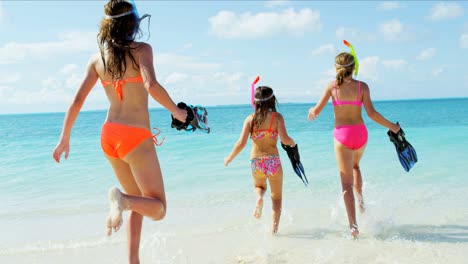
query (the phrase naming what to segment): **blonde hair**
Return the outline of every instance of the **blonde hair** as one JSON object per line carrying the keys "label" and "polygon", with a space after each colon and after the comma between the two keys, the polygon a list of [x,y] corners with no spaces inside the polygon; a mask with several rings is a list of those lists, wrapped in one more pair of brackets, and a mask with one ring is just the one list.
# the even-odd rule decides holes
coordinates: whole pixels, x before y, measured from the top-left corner
{"label": "blonde hair", "polygon": [[[343,79],[353,73],[355,67],[354,58],[351,54],[346,52],[342,52],[335,57],[335,66],[337,67],[337,71],[336,76],[337,85],[341,85],[343,83]],[[341,66],[341,65],[345,65],[346,66]]]}

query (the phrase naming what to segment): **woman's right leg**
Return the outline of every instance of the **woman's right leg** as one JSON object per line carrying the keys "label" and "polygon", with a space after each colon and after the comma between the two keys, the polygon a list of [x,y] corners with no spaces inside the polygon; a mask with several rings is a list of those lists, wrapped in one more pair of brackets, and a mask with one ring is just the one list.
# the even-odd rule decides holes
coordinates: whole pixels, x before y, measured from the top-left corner
{"label": "woman's right leg", "polygon": [[356,237],[359,233],[357,229],[357,225],[355,209],[355,205],[353,189],[353,151],[340,143],[335,139],[334,142],[335,154],[337,162],[338,167],[340,174],[342,186],[342,192],[345,205],[348,217],[349,227],[352,230],[356,230],[351,233]]}
{"label": "woman's right leg", "polygon": [[[139,263],[139,249],[141,234],[143,216],[131,210],[128,216],[127,227],[127,234],[129,258],[129,263]],[[117,178],[119,181],[124,191],[127,195],[136,196],[141,196],[141,192],[137,185],[135,181],[132,173],[128,164],[120,159],[107,156],[108,159],[112,166]],[[113,230],[108,230],[111,232]]]}

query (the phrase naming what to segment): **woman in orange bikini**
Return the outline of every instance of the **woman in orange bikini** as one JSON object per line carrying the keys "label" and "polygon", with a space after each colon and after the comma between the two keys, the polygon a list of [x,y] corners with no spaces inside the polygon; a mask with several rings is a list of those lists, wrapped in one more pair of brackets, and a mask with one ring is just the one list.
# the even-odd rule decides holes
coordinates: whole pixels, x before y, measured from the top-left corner
{"label": "woman in orange bikini", "polygon": [[358,205],[361,212],[365,211],[362,193],[362,179],[359,164],[367,144],[368,133],[362,117],[362,107],[363,105],[368,115],[372,120],[396,133],[400,129],[398,125],[389,121],[376,111],[371,100],[369,87],[366,83],[353,79],[352,75],[354,70],[357,75],[358,62],[351,45],[345,41],[345,44],[351,48],[351,53],[344,52],[337,55],[335,59],[336,79],[328,84],[321,98],[314,107],[310,108],[308,115],[308,121],[316,119],[331,97],[334,109],[335,127],[333,134],[334,138],[334,146],[337,163],[341,178],[342,190],[343,197],[348,217],[350,233],[353,238],[356,238],[359,234],[355,210],[355,196],[357,199]]}
{"label": "woman in orange bikini", "polygon": [[263,205],[263,197],[267,187],[267,178],[270,183],[273,214],[272,215],[273,222],[272,229],[273,234],[277,233],[281,214],[283,173],[277,146],[278,135],[285,145],[295,146],[294,140],[288,136],[284,120],[281,114],[276,112],[276,99],[271,88],[266,86],[261,86],[255,89],[254,102],[255,112],[246,118],[241,132],[240,137],[229,156],[223,160],[226,167],[240,152],[246,145],[249,135],[252,139],[251,162],[252,173],[257,200],[256,207],[254,211],[254,217],[258,219],[261,217]]}
{"label": "woman in orange bikini", "polygon": [[88,64],[84,78],[66,114],[59,142],[53,152],[53,158],[59,163],[62,153],[67,159],[69,152],[69,141],[72,127],[87,96],[97,81],[100,79],[110,104],[106,120],[102,127],[101,146],[115,173],[123,189],[124,194],[117,188],[109,189],[109,199],[111,208],[107,221],[107,229],[108,235],[119,230],[122,223],[122,212],[128,210],[127,230],[129,257],[129,263],[139,263],[139,246],[141,234],[143,215],[157,221],[165,217],[166,211],[166,200],[162,175],[154,145],[154,140],[150,128],[148,105],[148,94],[159,103],[172,113],[174,117],[183,122],[186,118],[186,111],[178,108],[164,88],[158,82],[154,73],[152,47],[148,44],[133,41],[139,30],[140,19],[133,4],[123,0],[111,0],[103,7],[106,15],[101,23],[98,39],[100,46],[100,54],[93,55]]}

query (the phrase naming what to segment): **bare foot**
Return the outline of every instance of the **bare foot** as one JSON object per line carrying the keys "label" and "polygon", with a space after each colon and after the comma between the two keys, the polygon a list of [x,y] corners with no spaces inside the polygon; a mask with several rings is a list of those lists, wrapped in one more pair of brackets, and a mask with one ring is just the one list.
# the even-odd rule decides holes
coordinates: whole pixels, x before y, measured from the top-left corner
{"label": "bare foot", "polygon": [[263,198],[258,198],[257,201],[256,208],[255,208],[253,216],[257,219],[260,219],[262,215],[263,202]]}
{"label": "bare foot", "polygon": [[351,235],[353,239],[357,239],[359,234],[358,226],[356,225],[352,225],[352,228],[350,230]]}
{"label": "bare foot", "polygon": [[360,213],[364,213],[365,212],[365,208],[363,199],[362,195],[357,193],[356,196],[360,212]]}
{"label": "bare foot", "polygon": [[122,213],[124,208],[123,205],[123,195],[119,189],[117,188],[111,188],[108,193],[108,198],[110,206],[110,211],[107,220],[107,234],[109,237],[112,233],[113,229],[116,233],[120,228],[122,224]]}
{"label": "bare foot", "polygon": [[273,223],[272,235],[277,235],[278,231],[278,223]]}

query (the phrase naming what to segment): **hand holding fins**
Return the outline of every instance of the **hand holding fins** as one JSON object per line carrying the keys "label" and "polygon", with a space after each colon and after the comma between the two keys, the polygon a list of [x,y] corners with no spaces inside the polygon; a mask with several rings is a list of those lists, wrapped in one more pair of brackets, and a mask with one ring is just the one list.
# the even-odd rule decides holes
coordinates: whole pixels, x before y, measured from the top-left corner
{"label": "hand holding fins", "polygon": [[200,106],[196,106],[188,105],[183,102],[179,102],[176,106],[187,111],[187,116],[185,124],[176,119],[171,115],[172,119],[171,127],[180,130],[185,130],[191,132],[195,131],[195,130],[199,129],[204,132],[209,133],[210,129],[208,126],[208,117],[207,119],[208,112],[204,107]]}
{"label": "hand holding fins", "polygon": [[298,176],[306,186],[308,186],[308,182],[304,169],[300,160],[300,157],[297,144],[294,146],[290,146],[286,145],[281,142],[281,144],[282,148],[286,151],[291,162],[293,169]]}
{"label": "hand holding fins", "polygon": [[[400,130],[396,133],[395,133],[390,130],[388,130],[387,134],[391,142],[395,145],[396,151],[398,155],[399,160],[405,171],[408,172],[414,165],[418,161],[416,152],[412,145],[406,140],[404,131],[400,126]],[[397,122],[398,126],[400,124]]]}

